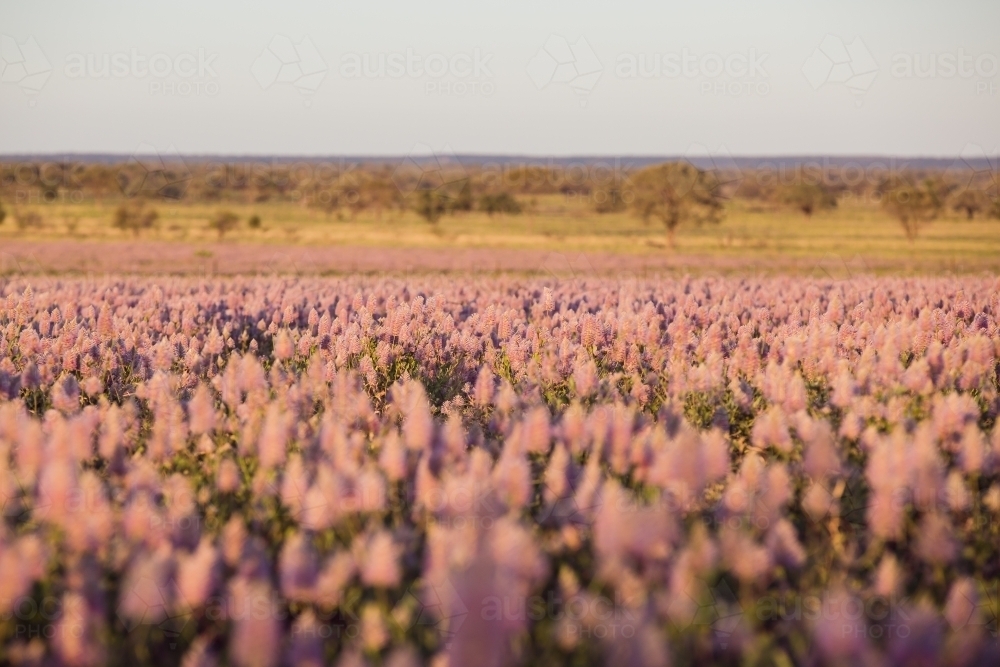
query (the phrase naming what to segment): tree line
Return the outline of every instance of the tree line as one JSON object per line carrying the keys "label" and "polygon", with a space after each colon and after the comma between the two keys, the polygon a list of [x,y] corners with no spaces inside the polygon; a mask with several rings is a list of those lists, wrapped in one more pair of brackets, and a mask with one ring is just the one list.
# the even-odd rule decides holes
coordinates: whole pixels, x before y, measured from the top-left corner
{"label": "tree line", "polygon": [[[241,223],[238,217],[224,208],[228,204],[284,202],[321,210],[342,220],[368,211],[377,218],[412,211],[433,225],[445,216],[477,211],[492,215],[517,215],[532,207],[538,196],[559,195],[582,201],[596,214],[630,213],[662,225],[672,246],[679,227],[721,222],[730,201],[794,210],[808,218],[834,208],[847,198],[880,206],[899,222],[907,239],[915,239],[925,225],[950,210],[963,217],[1000,216],[996,173],[903,171],[858,178],[837,169],[818,170],[799,167],[788,172],[706,170],[684,160],[635,169],[591,167],[556,168],[527,165],[491,168],[432,162],[403,165],[273,165],[257,170],[217,164],[142,164],[134,160],[122,165],[54,163],[0,164],[0,225],[8,215],[1,202],[36,203],[83,202],[116,203],[111,224],[136,236],[158,224],[154,202],[218,203],[222,208],[206,222],[221,238]],[[22,230],[42,224],[34,210],[15,208],[13,218]],[[247,218],[249,228],[260,228],[260,217]]]}

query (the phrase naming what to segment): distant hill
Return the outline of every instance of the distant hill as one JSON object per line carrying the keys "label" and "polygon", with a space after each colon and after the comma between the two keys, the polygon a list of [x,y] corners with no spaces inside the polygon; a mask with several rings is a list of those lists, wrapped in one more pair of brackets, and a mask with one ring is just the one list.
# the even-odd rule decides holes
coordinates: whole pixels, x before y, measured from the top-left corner
{"label": "distant hill", "polygon": [[[987,158],[964,160],[957,156],[952,158],[930,157],[790,155],[774,156],[731,156],[727,154],[704,156],[662,155],[657,156],[613,155],[589,155],[552,157],[523,155],[459,154],[438,157],[466,165],[527,165],[561,167],[614,163],[624,168],[645,166],[658,163],[685,159],[702,168],[717,168],[736,167],[742,169],[775,168],[786,169],[804,165],[839,168],[854,167],[861,169],[883,168],[926,170],[943,170],[965,166],[975,169],[994,169],[998,166]],[[432,155],[410,156],[333,155],[329,156],[189,154],[179,156],[182,160],[193,164],[211,162],[234,163],[320,163],[329,162],[353,164],[396,164],[408,159],[420,162],[434,160]],[[0,162],[75,162],[113,164],[130,160],[131,155],[106,153],[51,153],[47,154],[18,154],[0,155]]]}

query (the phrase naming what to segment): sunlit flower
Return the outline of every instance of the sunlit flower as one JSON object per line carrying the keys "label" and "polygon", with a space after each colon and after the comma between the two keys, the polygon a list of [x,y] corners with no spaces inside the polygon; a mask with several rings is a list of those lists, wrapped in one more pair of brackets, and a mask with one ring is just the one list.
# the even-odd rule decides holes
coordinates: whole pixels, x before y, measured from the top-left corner
{"label": "sunlit flower", "polygon": [[391,534],[385,531],[378,531],[367,538],[359,555],[361,580],[368,585],[387,588],[393,588],[399,584],[401,573],[399,559],[399,549]]}

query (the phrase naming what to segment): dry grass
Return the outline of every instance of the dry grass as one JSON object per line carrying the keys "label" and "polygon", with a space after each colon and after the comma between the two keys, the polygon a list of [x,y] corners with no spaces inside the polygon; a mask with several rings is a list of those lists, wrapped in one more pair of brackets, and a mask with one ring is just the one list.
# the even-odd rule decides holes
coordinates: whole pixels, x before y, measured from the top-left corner
{"label": "dry grass", "polygon": [[[247,270],[259,270],[262,254],[314,254],[327,247],[331,260],[305,261],[311,270],[340,272],[338,256],[348,247],[347,257],[364,270],[465,268],[533,270],[539,262],[520,257],[524,250],[542,256],[553,252],[586,255],[591,263],[606,265],[603,255],[630,256],[609,263],[645,267],[780,268],[798,271],[832,264],[879,272],[959,272],[1000,270],[1000,221],[980,218],[969,221],[951,214],[930,224],[915,242],[907,242],[898,223],[876,206],[849,202],[833,211],[808,218],[791,210],[741,201],[730,202],[725,220],[719,225],[682,228],[677,237],[677,249],[668,249],[663,229],[654,223],[648,225],[629,213],[597,215],[585,200],[552,196],[525,200],[527,211],[519,216],[490,216],[477,212],[448,216],[432,226],[412,212],[363,212],[355,217],[287,204],[177,204],[165,201],[156,206],[161,218],[156,229],[136,238],[111,226],[114,204],[54,204],[17,207],[0,228],[0,240],[9,261],[28,252],[41,264],[48,265],[49,246],[63,253],[68,241],[127,243],[131,257],[151,253],[154,264],[160,250],[136,250],[168,241],[174,248],[166,252],[175,257],[249,256],[239,263]],[[206,223],[220,209],[232,210],[242,221],[220,244],[216,233]],[[422,259],[396,266],[398,252],[387,252],[383,260],[367,260],[367,249],[423,249]],[[19,229],[13,218],[17,211],[37,213],[43,221],[41,228]],[[255,213],[263,220],[260,229],[251,229],[245,222]],[[100,270],[102,265],[85,267],[74,261],[69,268]],[[82,251],[99,259],[107,253],[94,249]],[[490,261],[483,265],[479,259],[483,250]]]}

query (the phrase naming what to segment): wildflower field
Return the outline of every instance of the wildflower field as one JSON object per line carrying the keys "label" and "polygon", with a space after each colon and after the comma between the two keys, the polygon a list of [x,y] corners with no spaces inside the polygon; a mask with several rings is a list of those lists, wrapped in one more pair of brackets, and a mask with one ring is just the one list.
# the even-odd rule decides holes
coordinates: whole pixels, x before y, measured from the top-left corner
{"label": "wildflower field", "polygon": [[559,279],[423,276],[330,278],[6,278],[0,289],[0,663],[42,665],[386,665],[792,665],[996,665],[1000,534],[1000,279],[987,276],[822,280],[806,278]]}

